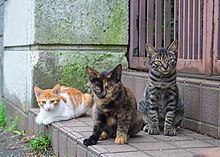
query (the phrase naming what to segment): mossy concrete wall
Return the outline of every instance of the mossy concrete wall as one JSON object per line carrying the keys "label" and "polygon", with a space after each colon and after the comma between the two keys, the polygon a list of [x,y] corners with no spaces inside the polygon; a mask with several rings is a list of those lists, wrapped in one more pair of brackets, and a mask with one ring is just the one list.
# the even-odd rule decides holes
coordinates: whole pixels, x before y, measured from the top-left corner
{"label": "mossy concrete wall", "polygon": [[79,89],[84,92],[88,92],[88,77],[85,71],[86,67],[89,66],[101,70],[111,69],[115,66],[120,63],[122,64],[124,68],[127,68],[127,61],[125,57],[123,52],[121,53],[104,52],[84,51],[68,51],[64,52],[60,51],[44,51],[40,52],[36,51],[32,57],[32,63],[34,67],[33,76],[34,74],[33,82],[37,85],[43,88],[51,88],[57,83],[59,83],[66,86],[70,86],[75,87]]}
{"label": "mossy concrete wall", "polygon": [[22,115],[26,115],[28,108],[37,107],[33,90],[34,84],[42,88],[51,88],[58,83],[68,86],[73,86],[83,91],[88,91],[88,78],[85,72],[85,66],[91,66],[100,70],[110,69],[122,62],[124,68],[127,68],[127,61],[125,55],[128,44],[128,36],[129,14],[128,12],[129,0],[63,0],[18,0],[7,0],[4,5],[5,9],[4,12],[5,16],[4,29],[4,45],[3,78],[3,94],[5,101],[15,109],[21,111]]}
{"label": "mossy concrete wall", "polygon": [[128,0],[67,0],[36,0],[35,7],[35,42],[42,44],[99,44],[122,45],[127,45],[128,41]]}

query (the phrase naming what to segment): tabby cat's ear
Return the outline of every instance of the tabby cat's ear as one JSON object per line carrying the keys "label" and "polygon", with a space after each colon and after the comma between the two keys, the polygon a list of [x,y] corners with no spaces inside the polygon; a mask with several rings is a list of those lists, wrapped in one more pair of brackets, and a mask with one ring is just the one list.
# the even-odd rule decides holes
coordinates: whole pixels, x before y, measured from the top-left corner
{"label": "tabby cat's ear", "polygon": [[55,85],[55,86],[52,90],[54,94],[60,94],[60,88],[61,88],[60,84],[59,84]]}
{"label": "tabby cat's ear", "polygon": [[40,87],[34,86],[34,89],[35,95],[37,99],[41,96],[42,92],[42,89],[38,88]]}
{"label": "tabby cat's ear", "polygon": [[174,53],[175,54],[176,54],[178,46],[177,40],[175,40],[168,46],[167,50]]}
{"label": "tabby cat's ear", "polygon": [[89,76],[89,80],[91,81],[95,78],[99,78],[100,76],[99,72],[95,70],[90,67],[88,67],[87,66],[86,71]]}
{"label": "tabby cat's ear", "polygon": [[122,70],[122,65],[120,64],[118,65],[106,76],[113,79],[117,79],[115,80],[119,81],[121,80]]}
{"label": "tabby cat's ear", "polygon": [[146,43],[145,48],[147,52],[147,56],[149,60],[153,55],[157,53],[156,47],[155,49],[154,46],[150,45],[152,44]]}

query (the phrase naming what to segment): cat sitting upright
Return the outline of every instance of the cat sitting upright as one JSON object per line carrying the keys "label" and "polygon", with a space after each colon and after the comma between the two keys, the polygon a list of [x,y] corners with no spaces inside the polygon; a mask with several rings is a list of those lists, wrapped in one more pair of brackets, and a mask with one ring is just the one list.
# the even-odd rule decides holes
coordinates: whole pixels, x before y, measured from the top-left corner
{"label": "cat sitting upright", "polygon": [[42,124],[47,125],[52,123],[53,122],[72,119],[72,118],[76,118],[85,114],[92,104],[92,96],[86,93],[84,94],[78,90],[74,88],[68,87],[63,87],[58,84],[52,89],[47,89],[43,90],[36,86],[34,88],[36,99],[40,108],[40,111],[36,118],[36,123],[40,125]]}
{"label": "cat sitting upright", "polygon": [[86,70],[89,76],[89,80],[91,81],[91,88],[93,92],[94,96],[93,117],[94,122],[93,131],[92,135],[87,139],[82,142],[87,146],[91,145],[95,145],[99,139],[102,140],[106,139],[108,137],[115,137],[115,144],[122,144],[127,143],[128,136],[133,136],[137,134],[141,130],[143,125],[143,121],[141,115],[137,109],[137,103],[135,98],[131,91],[128,88],[124,87],[121,81],[122,66],[120,64],[111,71],[107,71],[99,72],[89,67]]}
{"label": "cat sitting upright", "polygon": [[178,89],[176,82],[176,74],[177,52],[177,41],[175,40],[169,45],[167,49],[163,48],[159,49],[154,48],[153,46],[147,43],[146,46],[146,50],[148,54],[149,60],[149,75],[148,84],[145,89],[144,95],[144,99],[141,100],[139,104],[139,110],[141,111],[145,124],[143,130],[148,133],[154,135],[160,133],[160,130],[163,130],[164,134],[168,136],[173,136],[177,134],[176,129],[180,124],[183,117],[184,111],[184,106],[180,99]]}

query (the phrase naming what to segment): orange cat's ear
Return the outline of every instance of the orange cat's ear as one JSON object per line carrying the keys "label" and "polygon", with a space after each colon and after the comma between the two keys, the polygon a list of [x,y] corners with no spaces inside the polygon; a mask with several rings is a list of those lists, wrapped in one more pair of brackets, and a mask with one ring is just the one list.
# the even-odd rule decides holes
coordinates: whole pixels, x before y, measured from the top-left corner
{"label": "orange cat's ear", "polygon": [[90,81],[91,81],[95,78],[99,78],[100,76],[99,72],[89,67],[88,68],[87,66],[86,71],[89,76]]}
{"label": "orange cat's ear", "polygon": [[117,80],[121,80],[122,69],[122,65],[120,64],[116,66],[108,75],[109,78],[112,78]]}
{"label": "orange cat's ear", "polygon": [[34,86],[34,89],[36,98],[39,98],[40,97],[42,93],[42,89],[38,88],[40,87]]}
{"label": "orange cat's ear", "polygon": [[59,84],[55,85],[55,86],[52,90],[54,94],[60,94],[60,88],[61,88],[60,84]]}

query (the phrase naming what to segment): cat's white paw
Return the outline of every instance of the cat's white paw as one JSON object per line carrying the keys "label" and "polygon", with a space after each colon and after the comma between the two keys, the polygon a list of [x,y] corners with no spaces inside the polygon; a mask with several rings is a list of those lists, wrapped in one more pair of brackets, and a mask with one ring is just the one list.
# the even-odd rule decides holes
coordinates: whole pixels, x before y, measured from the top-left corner
{"label": "cat's white paw", "polygon": [[38,125],[42,125],[43,123],[43,119],[42,119],[38,117],[36,117],[35,121]]}
{"label": "cat's white paw", "polygon": [[52,123],[52,122],[54,122],[49,119],[45,119],[43,122],[44,125],[48,125]]}

